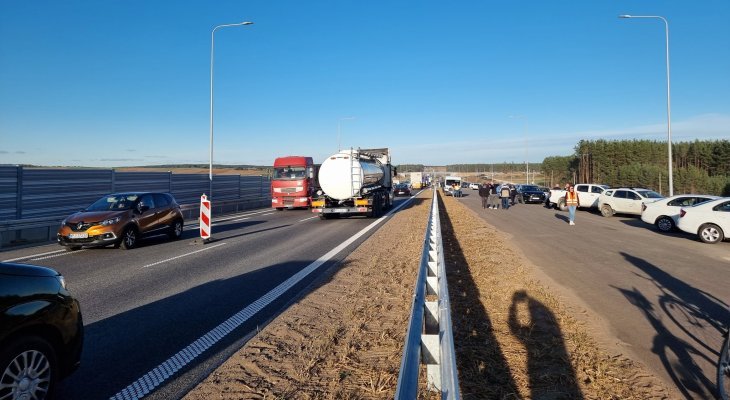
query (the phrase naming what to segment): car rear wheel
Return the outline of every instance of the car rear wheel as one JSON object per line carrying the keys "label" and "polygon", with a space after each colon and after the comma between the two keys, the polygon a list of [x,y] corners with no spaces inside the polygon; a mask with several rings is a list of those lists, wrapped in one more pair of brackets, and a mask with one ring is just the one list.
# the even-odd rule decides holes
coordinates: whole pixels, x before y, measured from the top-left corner
{"label": "car rear wheel", "polygon": [[560,211],[566,211],[568,208],[564,199],[560,199],[558,202],[557,207]]}
{"label": "car rear wheel", "polygon": [[134,249],[132,248],[136,247],[138,238],[137,239],[138,234],[136,228],[130,227],[125,229],[124,233],[122,235],[122,240],[120,246],[122,249],[127,250]]}
{"label": "car rear wheel", "polygon": [[51,398],[58,378],[58,369],[56,353],[51,345],[44,339],[34,336],[23,336],[5,346],[0,352],[0,399],[44,399]]}
{"label": "car rear wheel", "polygon": [[674,222],[672,218],[666,216],[662,216],[656,220],[655,224],[658,230],[662,232],[670,232],[674,230],[675,226]]}
{"label": "car rear wheel", "polygon": [[699,230],[698,235],[700,240],[705,243],[714,244],[720,242],[724,239],[724,235],[721,228],[717,225],[708,223],[701,226]]}
{"label": "car rear wheel", "polygon": [[601,212],[602,216],[607,217],[612,217],[614,214],[614,212],[610,205],[606,204],[604,204],[601,208]]}
{"label": "car rear wheel", "polygon": [[179,220],[176,220],[170,227],[169,235],[171,239],[176,240],[180,239],[182,235],[183,231],[183,221]]}

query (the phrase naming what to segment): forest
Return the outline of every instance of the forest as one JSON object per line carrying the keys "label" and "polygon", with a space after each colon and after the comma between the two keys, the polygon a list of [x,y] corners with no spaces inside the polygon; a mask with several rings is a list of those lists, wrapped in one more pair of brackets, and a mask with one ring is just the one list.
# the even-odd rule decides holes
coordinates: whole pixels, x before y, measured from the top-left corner
{"label": "forest", "polygon": [[[607,184],[613,187],[646,187],[668,195],[668,150],[666,142],[643,140],[628,140],[612,141],[600,140],[582,140],[576,145],[574,155],[546,157],[542,164],[542,171],[547,180],[553,184],[566,182]],[[696,140],[691,142],[677,142],[672,144],[672,160],[674,193],[698,193],[730,196],[730,140],[704,141]]]}

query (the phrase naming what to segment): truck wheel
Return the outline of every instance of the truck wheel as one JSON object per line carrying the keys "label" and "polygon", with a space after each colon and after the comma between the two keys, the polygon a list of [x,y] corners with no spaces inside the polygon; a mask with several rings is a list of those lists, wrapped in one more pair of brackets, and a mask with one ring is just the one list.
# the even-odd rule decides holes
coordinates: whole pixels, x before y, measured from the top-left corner
{"label": "truck wheel", "polygon": [[610,205],[606,204],[604,204],[601,208],[601,214],[605,217],[612,217],[614,213]]}
{"label": "truck wheel", "polygon": [[561,211],[567,211],[568,208],[566,204],[565,199],[561,199],[558,201],[557,208]]}

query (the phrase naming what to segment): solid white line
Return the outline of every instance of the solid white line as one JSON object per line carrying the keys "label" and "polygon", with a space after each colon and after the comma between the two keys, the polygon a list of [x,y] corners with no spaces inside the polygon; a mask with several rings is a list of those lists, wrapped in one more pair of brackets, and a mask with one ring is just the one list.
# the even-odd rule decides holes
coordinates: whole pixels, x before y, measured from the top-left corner
{"label": "solid white line", "polygon": [[265,214],[261,214],[261,216],[264,216],[273,214],[273,212],[272,212]]}
{"label": "solid white line", "polygon": [[185,257],[208,250],[227,244],[224,242],[219,244],[208,246],[202,249],[191,252],[167,259],[143,266],[142,269],[150,267],[157,265],[174,260]]}
{"label": "solid white line", "polygon": [[314,217],[306,218],[298,221],[301,222],[306,221],[311,219],[318,218],[318,216],[312,216]]}
{"label": "solid white line", "polygon": [[31,258],[43,256],[62,252],[66,252],[66,250],[57,250],[55,251],[54,251],[25,256],[11,259],[3,260],[1,261],[4,262],[10,262],[27,259],[31,259]]}
{"label": "solid white line", "polygon": [[178,371],[184,367],[235,329],[257,314],[257,313],[336,255],[412,200],[408,199],[386,214],[379,218],[345,241],[283,282],[263,296],[252,303],[159,365],[113,396],[111,400],[125,400],[140,399],[149,393]]}
{"label": "solid white line", "polygon": [[48,259],[67,255],[80,253],[88,250],[86,249],[81,249],[83,250],[73,251],[74,252],[64,250],[64,253],[60,254],[56,254],[43,257],[31,258],[30,261],[36,261]]}
{"label": "solid white line", "polygon": [[247,217],[243,218],[237,219],[230,221],[233,222],[237,222],[245,220],[250,219],[250,217]]}

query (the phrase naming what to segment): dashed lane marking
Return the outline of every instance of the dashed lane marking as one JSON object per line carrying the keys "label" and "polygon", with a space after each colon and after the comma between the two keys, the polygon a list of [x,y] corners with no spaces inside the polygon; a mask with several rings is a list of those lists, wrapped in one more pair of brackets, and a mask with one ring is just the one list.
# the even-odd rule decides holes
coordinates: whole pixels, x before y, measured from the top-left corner
{"label": "dashed lane marking", "polygon": [[178,259],[192,255],[198,253],[218,247],[227,244],[224,242],[219,244],[207,246],[205,248],[188,253],[183,254],[178,256],[163,260],[150,264],[141,267],[142,269],[154,266],[161,264]]}
{"label": "dashed lane marking", "polygon": [[47,253],[42,253],[31,255],[4,260],[1,262],[10,262],[22,260],[31,259],[35,257],[38,257],[52,254],[61,253],[66,253],[66,250],[55,250],[57,251],[45,252]]}
{"label": "dashed lane marking", "polygon": [[300,220],[298,221],[301,222],[306,221],[311,219],[318,218],[318,216],[314,216],[312,217],[311,217]]}

